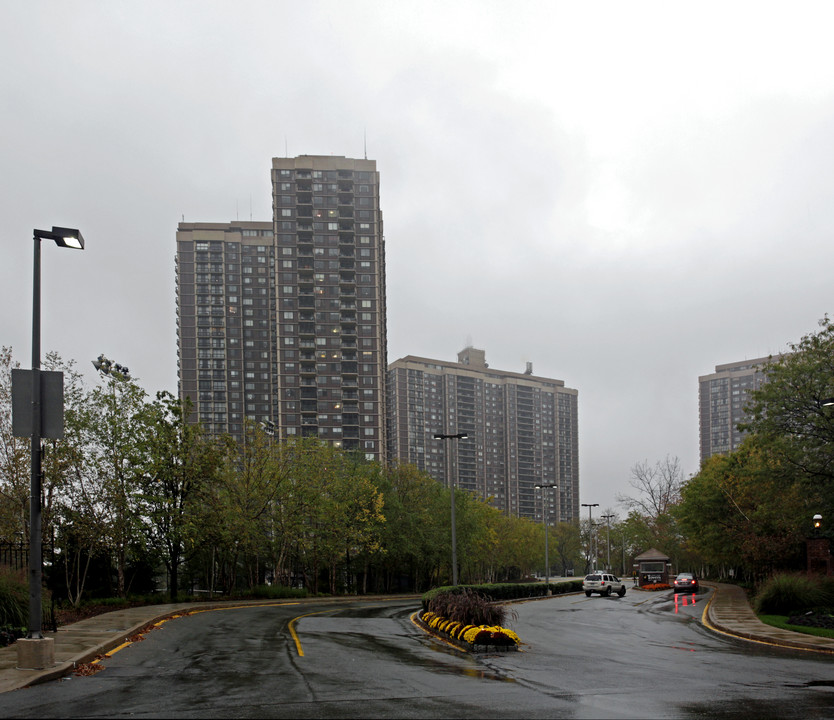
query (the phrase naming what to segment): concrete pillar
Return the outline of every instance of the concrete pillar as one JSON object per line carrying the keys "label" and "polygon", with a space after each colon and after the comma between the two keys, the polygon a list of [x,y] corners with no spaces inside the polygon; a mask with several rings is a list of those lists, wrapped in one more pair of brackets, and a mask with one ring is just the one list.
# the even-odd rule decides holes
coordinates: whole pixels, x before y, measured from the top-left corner
{"label": "concrete pillar", "polygon": [[54,646],[54,638],[40,638],[36,639],[28,638],[20,638],[16,642],[18,657],[18,661],[17,665],[18,669],[44,669],[52,667],[55,663]]}

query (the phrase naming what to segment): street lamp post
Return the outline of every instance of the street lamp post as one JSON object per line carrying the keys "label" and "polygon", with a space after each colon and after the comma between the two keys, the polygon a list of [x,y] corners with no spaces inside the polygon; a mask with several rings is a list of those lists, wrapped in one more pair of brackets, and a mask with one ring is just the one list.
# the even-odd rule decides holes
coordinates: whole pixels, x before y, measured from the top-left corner
{"label": "street lamp post", "polygon": [[[546,591],[548,595],[552,594],[549,588],[549,559],[548,536],[549,514],[549,506],[546,493],[544,494],[545,514],[544,520],[545,524],[545,553],[546,575]],[[537,489],[557,488],[558,484],[540,484],[533,486]]]}
{"label": "street lamp post", "polygon": [[48,645],[42,642],[30,647],[21,646],[18,653],[20,666],[37,667],[42,668],[54,663],[54,648],[52,639],[44,638],[42,632],[42,511],[41,503],[42,483],[42,460],[41,437],[42,423],[40,353],[41,309],[41,240],[53,240],[58,246],[84,250],[84,240],[79,230],[53,226],[51,231],[34,229],[32,350],[31,403],[32,414],[31,441],[30,520],[29,543],[29,620],[26,640],[49,641]]}
{"label": "street lamp post", "polygon": [[610,519],[616,516],[613,514],[608,514],[600,516],[607,521],[607,565],[606,569],[610,572],[611,571],[610,552]]}
{"label": "street lamp post", "polygon": [[594,557],[593,546],[593,533],[592,510],[593,507],[598,507],[599,503],[587,504],[582,502],[581,507],[588,507],[589,515],[589,563],[592,567],[589,567],[589,572],[593,572]]}
{"label": "street lamp post", "polygon": [[[454,480],[450,472],[449,481],[451,504],[451,518],[452,582],[455,587],[458,583],[457,553],[456,542],[456,534],[455,501],[454,494],[455,484]],[[436,433],[433,438],[441,440],[459,440],[469,438],[467,433],[446,434],[440,433]],[[447,464],[451,466],[451,462]]]}

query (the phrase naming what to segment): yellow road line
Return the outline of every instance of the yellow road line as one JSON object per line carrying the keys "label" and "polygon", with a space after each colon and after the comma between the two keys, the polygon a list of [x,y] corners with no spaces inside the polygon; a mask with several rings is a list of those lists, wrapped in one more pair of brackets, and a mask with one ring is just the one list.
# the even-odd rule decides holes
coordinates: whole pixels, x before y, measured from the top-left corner
{"label": "yellow road line", "polygon": [[297,634],[295,630],[295,623],[302,618],[335,611],[335,609],[331,610],[323,610],[295,617],[289,622],[288,627],[291,635],[296,645],[298,655],[304,657],[304,652]]}

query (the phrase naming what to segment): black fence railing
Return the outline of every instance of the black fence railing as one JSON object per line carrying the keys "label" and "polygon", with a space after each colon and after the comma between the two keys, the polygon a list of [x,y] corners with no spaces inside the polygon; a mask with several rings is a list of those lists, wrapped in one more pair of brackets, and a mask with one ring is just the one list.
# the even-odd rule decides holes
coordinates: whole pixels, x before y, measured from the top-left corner
{"label": "black fence railing", "polygon": [[6,542],[0,542],[0,566],[10,567],[15,570],[27,569],[29,560],[29,547],[28,543],[20,542],[16,543]]}

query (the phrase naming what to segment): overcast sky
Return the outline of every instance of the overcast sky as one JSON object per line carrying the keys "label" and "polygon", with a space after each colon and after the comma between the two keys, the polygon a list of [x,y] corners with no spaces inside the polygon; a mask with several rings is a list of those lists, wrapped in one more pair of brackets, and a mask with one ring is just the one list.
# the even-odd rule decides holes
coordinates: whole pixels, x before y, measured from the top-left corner
{"label": "overcast sky", "polygon": [[127,366],[148,391],[177,390],[174,267],[176,225],[180,221],[271,220],[270,158],[305,154],[366,155],[379,165],[387,254],[389,361],[411,354],[451,361],[468,342],[485,350],[491,368],[521,372],[530,360],[536,375],[558,378],[579,391],[580,500],[615,509],[636,462],[678,456],[687,475],[698,470],[698,379],[719,364],[775,354],[811,331],[832,306],[831,254],[834,225],[834,4],[827,2],[419,2],[3,1],[0,5],[0,216],[2,220],[0,340],[26,368],[31,358],[32,229],[63,225],[82,229],[85,252],[43,246],[43,348],[74,359],[95,383],[91,360],[101,353]]}

